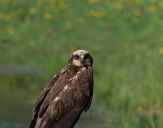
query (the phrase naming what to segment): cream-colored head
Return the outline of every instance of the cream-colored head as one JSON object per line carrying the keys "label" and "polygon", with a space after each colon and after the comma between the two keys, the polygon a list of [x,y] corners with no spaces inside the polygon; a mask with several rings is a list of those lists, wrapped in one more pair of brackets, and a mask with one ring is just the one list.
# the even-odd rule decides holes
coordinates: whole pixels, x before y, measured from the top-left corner
{"label": "cream-colored head", "polygon": [[93,59],[89,53],[88,51],[84,50],[78,50],[74,52],[73,53],[70,58],[69,60],[69,64],[71,65],[78,66],[90,66],[88,65],[92,66],[93,60]]}

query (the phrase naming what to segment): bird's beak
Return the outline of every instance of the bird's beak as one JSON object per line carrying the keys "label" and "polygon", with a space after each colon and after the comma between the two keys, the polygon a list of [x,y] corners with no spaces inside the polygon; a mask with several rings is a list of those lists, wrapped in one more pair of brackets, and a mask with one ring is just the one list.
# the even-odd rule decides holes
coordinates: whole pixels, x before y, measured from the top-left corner
{"label": "bird's beak", "polygon": [[81,57],[80,61],[83,62],[84,62],[84,56],[81,56]]}

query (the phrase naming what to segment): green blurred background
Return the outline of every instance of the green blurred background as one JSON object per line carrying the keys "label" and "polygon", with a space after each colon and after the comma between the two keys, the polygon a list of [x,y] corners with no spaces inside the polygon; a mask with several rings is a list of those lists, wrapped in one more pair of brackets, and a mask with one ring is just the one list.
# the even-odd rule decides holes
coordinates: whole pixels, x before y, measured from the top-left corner
{"label": "green blurred background", "polygon": [[90,110],[87,114],[83,114],[76,128],[163,128],[163,47],[163,0],[0,0],[0,128],[23,128],[28,126],[32,116],[32,107],[36,99],[43,88],[53,75],[66,65],[69,57],[72,52],[78,49],[84,49],[89,51],[92,55],[94,59],[94,74],[95,78],[94,96],[92,106]]}

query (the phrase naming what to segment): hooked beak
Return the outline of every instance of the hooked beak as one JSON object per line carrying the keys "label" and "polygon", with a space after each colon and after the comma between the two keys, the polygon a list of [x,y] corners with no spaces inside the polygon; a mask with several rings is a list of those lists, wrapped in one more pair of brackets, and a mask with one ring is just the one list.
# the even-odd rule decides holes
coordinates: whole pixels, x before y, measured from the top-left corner
{"label": "hooked beak", "polygon": [[80,61],[83,62],[84,62],[84,56],[81,56]]}

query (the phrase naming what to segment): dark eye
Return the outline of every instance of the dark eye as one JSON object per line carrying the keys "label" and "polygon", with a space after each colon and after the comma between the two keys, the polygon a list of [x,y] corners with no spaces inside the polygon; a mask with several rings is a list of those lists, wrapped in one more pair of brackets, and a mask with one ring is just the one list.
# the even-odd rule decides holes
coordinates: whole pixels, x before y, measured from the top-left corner
{"label": "dark eye", "polygon": [[78,55],[74,55],[74,59],[79,60],[80,57]]}
{"label": "dark eye", "polygon": [[84,57],[85,60],[89,58],[90,58],[89,54],[86,54]]}

